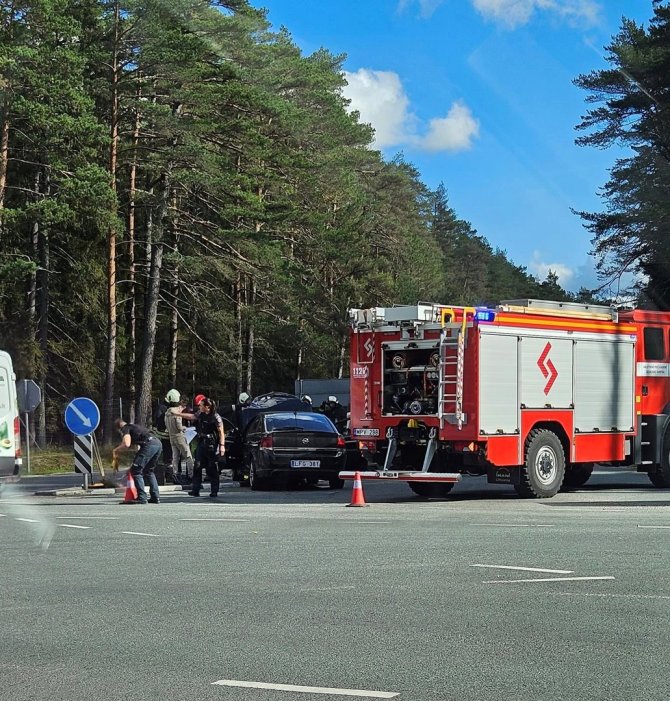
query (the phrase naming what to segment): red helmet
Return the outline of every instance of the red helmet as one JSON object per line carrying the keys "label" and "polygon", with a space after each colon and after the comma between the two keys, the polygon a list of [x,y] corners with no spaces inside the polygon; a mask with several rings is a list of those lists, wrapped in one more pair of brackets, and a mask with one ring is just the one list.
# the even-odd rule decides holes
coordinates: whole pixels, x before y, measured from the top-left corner
{"label": "red helmet", "polygon": [[204,400],[207,397],[203,394],[197,394],[194,399],[194,403],[196,406],[200,404],[200,402]]}

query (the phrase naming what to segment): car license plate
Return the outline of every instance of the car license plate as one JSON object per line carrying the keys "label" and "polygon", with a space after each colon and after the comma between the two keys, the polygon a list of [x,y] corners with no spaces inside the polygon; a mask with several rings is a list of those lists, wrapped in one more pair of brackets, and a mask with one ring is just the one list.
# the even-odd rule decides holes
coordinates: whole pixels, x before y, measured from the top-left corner
{"label": "car license plate", "polygon": [[291,460],[291,468],[320,468],[320,460]]}

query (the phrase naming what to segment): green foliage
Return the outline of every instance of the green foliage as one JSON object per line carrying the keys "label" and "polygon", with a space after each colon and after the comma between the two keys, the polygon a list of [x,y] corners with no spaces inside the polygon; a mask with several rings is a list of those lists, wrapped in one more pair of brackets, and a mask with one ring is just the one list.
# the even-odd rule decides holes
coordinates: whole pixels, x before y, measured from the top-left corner
{"label": "green foliage", "polygon": [[617,161],[603,190],[607,210],[602,213],[580,213],[593,235],[592,243],[603,279],[615,279],[627,271],[643,276],[646,295],[654,306],[670,309],[670,257],[667,244],[670,239],[670,200],[667,195],[670,187],[670,5],[667,1],[654,0],[652,17],[648,29],[624,18],[619,32],[607,48],[607,60],[612,67],[580,76],[574,83],[589,92],[587,101],[595,106],[587,112],[578,128],[585,133],[576,143],[604,148],[616,143],[630,149],[631,155]]}
{"label": "green foliage", "polygon": [[[348,307],[431,301],[468,305],[508,297],[566,296],[551,275],[541,284],[491,246],[449,207],[444,186],[433,193],[422,183],[416,169],[399,156],[389,162],[371,148],[373,131],[348,112],[343,94],[343,58],[323,49],[304,57],[286,30],[271,32],[263,12],[252,9],[246,1],[165,0],[33,0],[0,8],[0,76],[3,87],[0,117],[10,130],[6,188],[0,195],[0,329],[23,374],[36,374],[49,386],[46,421],[56,430],[64,401],[79,393],[102,401],[107,345],[108,245],[116,231],[117,352],[116,379],[126,407],[136,400],[139,383],[161,394],[174,383],[188,393],[201,391],[226,401],[239,391],[291,390],[296,376],[331,376],[347,372],[346,327]],[[138,369],[144,333],[154,322],[156,335],[149,378]],[[152,277],[160,286],[155,323],[149,305]],[[112,177],[110,155],[113,135],[118,134],[117,163]]]}

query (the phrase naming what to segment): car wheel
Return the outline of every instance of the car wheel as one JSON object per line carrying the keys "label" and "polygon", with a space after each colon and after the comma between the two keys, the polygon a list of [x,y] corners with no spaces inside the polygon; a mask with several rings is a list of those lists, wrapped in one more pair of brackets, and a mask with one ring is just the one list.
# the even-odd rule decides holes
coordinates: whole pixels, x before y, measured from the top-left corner
{"label": "car wheel", "polygon": [[339,477],[333,477],[328,480],[330,489],[341,489],[344,487],[345,481],[344,479],[340,479]]}
{"label": "car wheel", "polygon": [[266,485],[266,482],[264,478],[259,477],[255,459],[252,457],[250,461],[249,472],[249,485],[252,490],[256,491],[264,489]]}

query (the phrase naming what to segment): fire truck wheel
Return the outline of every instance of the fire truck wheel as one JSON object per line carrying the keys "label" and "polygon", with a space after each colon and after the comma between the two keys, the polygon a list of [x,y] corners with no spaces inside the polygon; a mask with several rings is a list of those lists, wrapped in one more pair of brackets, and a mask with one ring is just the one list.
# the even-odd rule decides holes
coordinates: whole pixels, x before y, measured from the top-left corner
{"label": "fire truck wheel", "polygon": [[650,480],[655,487],[663,489],[670,487],[670,482],[663,471],[657,467],[653,470],[650,470],[648,473]]}
{"label": "fire truck wheel", "polygon": [[594,465],[591,463],[586,463],[584,464],[577,464],[566,470],[564,480],[560,491],[565,491],[578,488],[584,485],[592,475]]}
{"label": "fire truck wheel", "polygon": [[531,498],[548,498],[553,496],[560,490],[565,474],[565,456],[562,444],[556,434],[546,429],[534,429],[529,434],[526,443],[526,462],[521,468],[520,483],[514,487],[520,496]]}
{"label": "fire truck wheel", "polygon": [[670,429],[666,429],[663,439],[663,450],[660,464],[650,466],[651,468],[648,472],[650,480],[656,488],[670,488]]}
{"label": "fire truck wheel", "polygon": [[441,498],[446,497],[453,487],[454,483],[438,483],[416,482],[409,481],[408,484],[414,493],[421,497],[428,498]]}

